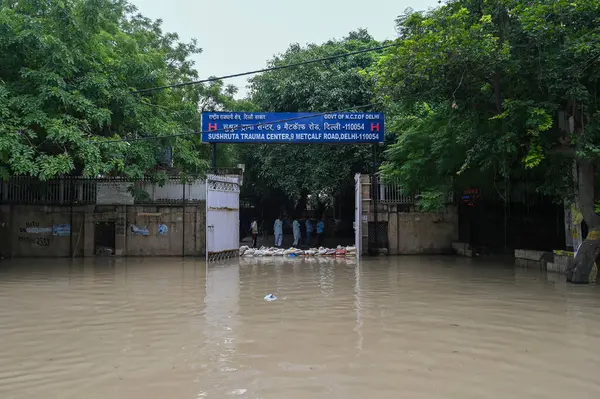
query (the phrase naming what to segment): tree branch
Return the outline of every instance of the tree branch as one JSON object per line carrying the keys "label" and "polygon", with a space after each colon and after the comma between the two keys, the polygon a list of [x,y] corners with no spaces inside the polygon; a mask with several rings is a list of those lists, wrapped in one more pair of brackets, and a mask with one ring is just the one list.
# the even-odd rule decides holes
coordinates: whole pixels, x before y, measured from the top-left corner
{"label": "tree branch", "polygon": [[547,151],[547,153],[552,154],[559,154],[571,157],[575,157],[576,155],[576,149],[571,147],[557,147],[551,149]]}

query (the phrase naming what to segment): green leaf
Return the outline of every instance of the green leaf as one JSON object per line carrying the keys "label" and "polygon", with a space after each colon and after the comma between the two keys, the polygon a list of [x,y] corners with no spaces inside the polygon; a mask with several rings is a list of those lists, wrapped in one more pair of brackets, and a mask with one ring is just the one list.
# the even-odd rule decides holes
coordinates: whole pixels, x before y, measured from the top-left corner
{"label": "green leaf", "polygon": [[[178,140],[154,139],[168,135],[197,131],[199,124],[198,106],[204,87],[189,87],[133,95],[132,90],[196,80],[197,76],[191,57],[200,52],[195,41],[183,43],[173,34],[163,32],[159,23],[144,17],[124,1],[102,0],[40,1],[14,1],[0,7],[0,144],[0,167],[9,174],[26,174],[46,179],[65,174],[93,176],[101,175],[151,175],[166,167],[162,161],[160,148],[172,147],[175,154],[186,154],[174,158],[176,170],[200,173],[205,169],[208,155],[195,135],[180,136]],[[114,139],[146,137],[147,143],[126,146]]]}

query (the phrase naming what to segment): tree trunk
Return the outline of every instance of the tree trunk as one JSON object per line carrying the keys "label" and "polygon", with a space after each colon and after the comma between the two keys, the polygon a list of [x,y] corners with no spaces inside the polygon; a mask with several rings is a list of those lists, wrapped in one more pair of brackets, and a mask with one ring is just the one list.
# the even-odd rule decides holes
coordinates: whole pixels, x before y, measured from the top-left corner
{"label": "tree trunk", "polygon": [[295,212],[296,216],[294,217],[299,217],[303,216],[304,212],[306,211],[307,205],[307,199],[308,195],[307,193],[303,191],[296,205]]}
{"label": "tree trunk", "polygon": [[573,176],[575,194],[573,203],[570,210],[571,212],[571,222],[572,226],[570,227],[572,246],[575,256],[583,240],[582,230],[581,226],[583,222],[583,216],[580,209],[580,204],[578,192],[579,192],[578,184],[579,180],[578,171],[577,161],[574,159],[573,164],[572,176]]}
{"label": "tree trunk", "polygon": [[589,161],[583,160],[578,161],[578,191],[579,207],[588,226],[588,232],[587,236],[577,251],[576,254],[574,265],[567,270],[567,281],[578,284],[587,284],[596,280],[597,267],[595,263],[596,259],[600,253],[600,216],[595,213],[594,194],[594,167]]}

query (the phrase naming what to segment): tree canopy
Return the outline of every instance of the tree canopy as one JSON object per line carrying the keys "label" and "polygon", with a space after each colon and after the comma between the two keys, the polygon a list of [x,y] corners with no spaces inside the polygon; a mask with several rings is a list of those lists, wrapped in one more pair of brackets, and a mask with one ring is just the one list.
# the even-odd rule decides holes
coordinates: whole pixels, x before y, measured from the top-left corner
{"label": "tree canopy", "polygon": [[136,94],[134,90],[188,81],[197,78],[197,71],[188,57],[201,51],[195,42],[181,43],[176,34],[162,32],[161,21],[152,21],[137,13],[135,7],[122,0],[0,0],[0,155],[0,174],[4,177],[15,174],[25,174],[44,179],[66,174],[139,176],[160,173],[164,168],[163,161],[165,148],[172,148],[173,163],[180,171],[195,172],[203,170],[207,165],[206,151],[194,135],[171,138],[166,136],[197,131],[199,127],[198,103],[208,87],[198,86]]}
{"label": "tree canopy", "polygon": [[[251,79],[250,88],[250,99],[261,111],[278,112],[321,112],[341,110],[371,104],[374,85],[372,80],[362,72],[377,60],[377,52],[369,52],[345,57],[325,62],[263,73]],[[305,199],[307,195],[326,194],[330,196],[338,194],[352,181],[354,173],[372,170],[371,146],[349,145],[291,145],[253,145],[242,150],[241,159],[250,168],[249,172],[265,184],[255,189],[264,194],[268,190],[277,190],[296,200]],[[351,52],[380,45],[365,30],[359,30],[340,40],[331,40],[323,44],[310,44],[304,47],[297,44],[291,45],[286,52],[270,60],[267,66],[279,66]]]}
{"label": "tree canopy", "polygon": [[[573,149],[570,143],[579,143],[580,155],[589,159],[596,158],[598,141],[598,62],[600,56],[598,14],[600,3],[596,1],[576,2],[548,0],[523,1],[503,0],[452,0],[446,5],[428,12],[409,11],[398,19],[399,44],[387,51],[372,72],[378,83],[378,94],[387,101],[390,120],[387,128],[398,136],[396,141],[389,149],[383,171],[387,178],[398,178],[412,190],[437,190],[446,185],[450,176],[457,180],[470,170],[504,176],[520,175],[527,169],[538,177],[538,189],[562,199],[573,192],[571,184],[571,158],[563,156]],[[565,128],[570,117],[577,126],[570,131]],[[585,136],[581,134],[585,124]]]}
{"label": "tree canopy", "polygon": [[[494,180],[497,176],[514,177],[530,171],[536,175],[539,190],[562,200],[577,196],[584,218],[591,230],[594,244],[585,244],[578,253],[574,275],[579,282],[586,281],[600,247],[600,217],[595,213],[594,200],[595,168],[600,158],[600,111],[598,98],[600,87],[600,1],[532,0],[451,0],[446,5],[428,12],[409,12],[398,19],[399,43],[384,54],[373,71],[380,96],[386,100],[393,119],[387,127],[396,133],[398,139],[389,149],[383,171],[387,177],[398,179],[414,191],[436,192],[452,177],[458,180],[470,171],[489,174]],[[576,190],[573,185],[573,162],[577,164]]]}

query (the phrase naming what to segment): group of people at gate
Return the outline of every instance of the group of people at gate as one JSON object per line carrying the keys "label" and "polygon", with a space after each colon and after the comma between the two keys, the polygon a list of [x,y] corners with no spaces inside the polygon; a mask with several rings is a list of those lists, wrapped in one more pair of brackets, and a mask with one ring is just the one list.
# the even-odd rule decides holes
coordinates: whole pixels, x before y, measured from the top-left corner
{"label": "group of people at gate", "polygon": [[[305,245],[310,247],[311,243],[311,238],[314,231],[313,221],[308,217],[304,222],[305,228]],[[301,224],[299,220],[295,219],[292,224],[293,235],[294,239],[293,246],[298,246],[301,241]],[[317,245],[321,247],[325,229],[325,224],[323,219],[321,219],[316,223]],[[277,218],[275,226],[278,226],[278,221],[281,222],[281,218]],[[276,240],[276,246],[281,246],[281,241],[277,242]]]}
{"label": "group of people at gate", "polygon": [[[325,232],[325,223],[322,218],[317,221],[315,226],[310,218],[301,219],[295,218],[291,224],[292,226],[293,239],[294,239],[292,246],[296,247],[302,244],[302,227],[304,224],[304,245],[309,247],[311,244],[311,239],[316,229],[317,241],[317,246],[322,246]],[[274,243],[275,247],[282,247],[283,243],[283,236],[284,220],[279,216],[275,221],[273,226],[274,238]],[[259,226],[255,217],[251,224],[250,230],[251,230],[253,242],[253,247],[256,247],[259,233]],[[287,220],[288,226],[289,224],[289,220]]]}

